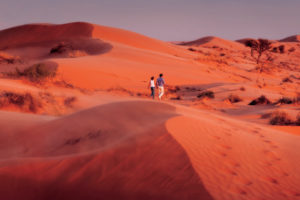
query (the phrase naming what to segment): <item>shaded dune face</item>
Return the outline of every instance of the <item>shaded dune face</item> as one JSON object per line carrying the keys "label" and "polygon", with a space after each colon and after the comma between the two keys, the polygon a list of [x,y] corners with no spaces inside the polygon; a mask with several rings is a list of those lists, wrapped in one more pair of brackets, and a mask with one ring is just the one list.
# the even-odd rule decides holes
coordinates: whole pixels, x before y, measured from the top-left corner
{"label": "shaded dune face", "polygon": [[[176,116],[175,108],[168,105],[149,102],[133,102],[128,102],[108,104],[66,117],[62,119],[50,122],[25,132],[22,140],[26,143],[24,149],[17,154],[19,158],[8,162],[0,161],[0,198],[9,200],[16,199],[87,199],[213,199],[203,185],[200,178],[193,168],[185,151],[168,132],[165,127],[165,122],[169,119]],[[11,145],[11,150],[16,152]],[[92,130],[98,130],[98,134]],[[47,143],[39,144],[43,141]]]}
{"label": "shaded dune face", "polygon": [[[47,25],[37,24],[20,26],[0,31],[0,51],[6,51],[14,55],[24,57],[27,59],[42,59],[52,57],[66,57],[71,56],[75,58],[74,51],[79,51],[88,55],[94,55],[108,52],[113,47],[108,43],[104,42],[99,39],[92,38],[94,27],[92,24],[78,22],[60,25]],[[64,52],[54,54],[50,54],[51,50],[62,44]]]}

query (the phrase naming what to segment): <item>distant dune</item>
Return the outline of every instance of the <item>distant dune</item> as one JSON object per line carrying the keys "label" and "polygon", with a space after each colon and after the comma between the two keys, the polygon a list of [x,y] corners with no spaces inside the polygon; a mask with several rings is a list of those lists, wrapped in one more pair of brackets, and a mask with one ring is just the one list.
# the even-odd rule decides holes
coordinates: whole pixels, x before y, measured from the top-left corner
{"label": "distant dune", "polygon": [[243,46],[236,42],[228,40],[224,40],[224,39],[212,36],[207,36],[209,37],[205,37],[192,41],[188,42],[184,42],[180,43],[180,45],[197,46],[205,46],[214,47],[231,48],[241,48],[239,47]]}
{"label": "distant dune", "polygon": [[296,35],[292,36],[279,40],[281,42],[300,42],[300,35]]}

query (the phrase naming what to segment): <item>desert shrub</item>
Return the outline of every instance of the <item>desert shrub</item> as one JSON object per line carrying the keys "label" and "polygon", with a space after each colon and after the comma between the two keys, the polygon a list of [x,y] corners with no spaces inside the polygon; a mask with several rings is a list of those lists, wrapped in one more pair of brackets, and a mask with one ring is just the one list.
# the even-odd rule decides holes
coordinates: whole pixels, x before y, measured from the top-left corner
{"label": "desert shrub", "polygon": [[295,51],[296,49],[293,47],[292,47],[288,50],[290,53]]}
{"label": "desert shrub", "polygon": [[287,113],[286,113],[282,111],[276,111],[272,113],[271,116],[269,123],[272,125],[289,125],[293,124],[292,120],[290,118]]}
{"label": "desert shrub", "polygon": [[13,56],[8,54],[4,52],[0,52],[0,65],[1,63],[10,64],[21,63],[21,59],[17,56]]}
{"label": "desert shrub", "polygon": [[278,47],[274,47],[272,50],[272,52],[277,53],[278,51]]}
{"label": "desert shrub", "polygon": [[225,53],[220,53],[221,58],[222,57],[226,55]]}
{"label": "desert shrub", "polygon": [[58,69],[52,69],[44,64],[36,64],[24,70],[21,74],[26,77],[33,81],[35,81],[47,78],[54,77],[56,74],[56,70]]}
{"label": "desert shrub", "polygon": [[35,113],[37,110],[39,106],[39,104],[33,97],[30,93],[21,94],[17,93],[4,91],[0,95],[0,108],[7,107],[5,106],[13,105],[25,111],[27,111]]}
{"label": "desert shrub", "polygon": [[173,97],[171,97],[171,100],[182,100],[181,96],[177,95],[179,96]]}
{"label": "desert shrub", "polygon": [[245,87],[240,87],[241,92],[242,91],[246,91]]}
{"label": "desert shrub", "polygon": [[175,93],[179,91],[180,91],[180,87],[178,86],[172,86],[168,85],[170,86],[166,86],[166,91],[169,93]]}
{"label": "desert shrub", "polygon": [[193,48],[188,48],[188,50],[193,52],[197,50]]}
{"label": "desert shrub", "polygon": [[278,48],[281,54],[282,52],[282,54],[285,53],[285,46],[284,45],[280,45]]}
{"label": "desert shrub", "polygon": [[38,63],[40,64],[35,64],[29,67],[22,71],[17,68],[16,67],[15,71],[2,73],[4,76],[12,78],[18,78],[23,77],[27,78],[31,81],[36,82],[40,81],[44,79],[49,78],[56,76],[57,71],[57,67],[55,67],[47,66],[47,65],[43,63]]}
{"label": "desert shrub", "polygon": [[300,94],[298,94],[297,97],[293,98],[293,103],[296,104],[300,104]]}
{"label": "desert shrub", "polygon": [[250,105],[266,105],[271,104],[271,101],[267,99],[264,95],[260,96],[259,98],[255,99],[248,104]]}
{"label": "desert shrub", "polygon": [[72,107],[74,102],[78,100],[77,99],[76,97],[66,97],[68,98],[64,99],[64,105],[68,107]]}
{"label": "desert shrub", "polygon": [[284,83],[288,82],[293,83],[293,81],[288,77],[287,77],[283,79],[282,82],[286,82]]}
{"label": "desert shrub", "polygon": [[207,98],[213,99],[215,96],[213,91],[207,90],[209,91],[205,91],[201,93],[198,95],[196,96],[200,99]]}
{"label": "desert shrub", "polygon": [[235,103],[243,101],[242,100],[239,96],[232,94],[231,94],[226,98],[232,103]]}
{"label": "desert shrub", "polygon": [[300,126],[300,114],[299,112],[296,118],[296,121],[294,123],[295,125]]}
{"label": "desert shrub", "polygon": [[69,50],[74,50],[74,47],[73,49],[72,45],[64,43],[64,42],[61,43],[56,46],[52,48],[51,47],[50,54],[61,54],[68,51]]}
{"label": "desert shrub", "polygon": [[292,104],[293,102],[294,101],[290,98],[286,97],[284,97],[280,98],[277,102],[274,103],[277,104]]}

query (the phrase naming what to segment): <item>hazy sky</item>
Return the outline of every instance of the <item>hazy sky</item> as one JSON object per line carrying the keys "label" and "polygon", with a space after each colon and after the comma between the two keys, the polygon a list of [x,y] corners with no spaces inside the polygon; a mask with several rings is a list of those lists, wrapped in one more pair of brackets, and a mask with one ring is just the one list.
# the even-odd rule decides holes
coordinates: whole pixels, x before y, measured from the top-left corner
{"label": "hazy sky", "polygon": [[148,36],[168,41],[174,41],[191,40],[210,35],[218,36],[227,39],[238,39],[246,37],[262,37],[272,39],[279,39],[291,35],[300,34],[300,0],[0,0],[0,29],[2,29],[21,24],[45,22],[50,23],[63,23],[77,21],[83,21],[131,30]]}

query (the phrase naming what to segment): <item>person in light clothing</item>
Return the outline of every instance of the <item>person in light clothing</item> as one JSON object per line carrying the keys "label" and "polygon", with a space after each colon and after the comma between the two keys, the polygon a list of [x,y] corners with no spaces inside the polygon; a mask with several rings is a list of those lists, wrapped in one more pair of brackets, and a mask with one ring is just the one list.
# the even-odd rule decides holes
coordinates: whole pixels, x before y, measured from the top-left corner
{"label": "person in light clothing", "polygon": [[155,86],[154,77],[152,76],[149,83],[149,86],[151,90],[151,95],[154,100],[155,96]]}
{"label": "person in light clothing", "polygon": [[157,79],[156,84],[158,88],[158,95],[160,101],[161,99],[164,94],[164,88],[165,82],[163,78],[163,74],[160,74],[158,79],[157,77]]}

